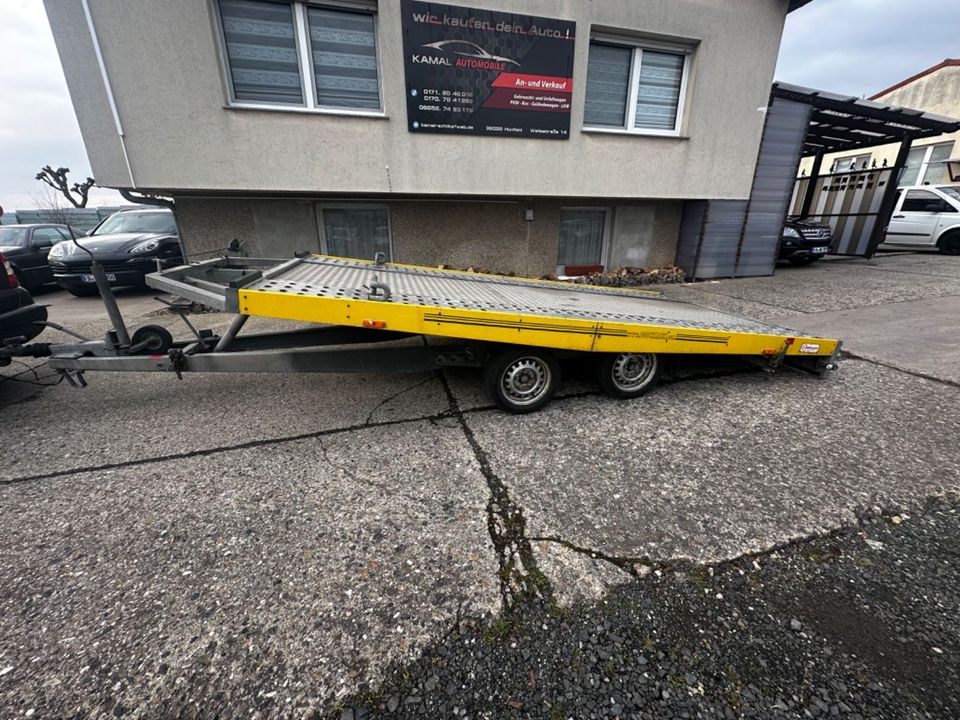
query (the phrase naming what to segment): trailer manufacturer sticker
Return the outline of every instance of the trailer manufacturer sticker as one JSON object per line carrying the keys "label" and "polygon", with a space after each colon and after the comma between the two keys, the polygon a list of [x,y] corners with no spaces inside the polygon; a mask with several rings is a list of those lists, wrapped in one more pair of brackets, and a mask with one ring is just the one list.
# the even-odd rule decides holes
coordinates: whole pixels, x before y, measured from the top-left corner
{"label": "trailer manufacturer sticker", "polygon": [[800,350],[801,353],[812,354],[818,353],[820,349],[820,345],[812,343],[805,343],[801,345]]}

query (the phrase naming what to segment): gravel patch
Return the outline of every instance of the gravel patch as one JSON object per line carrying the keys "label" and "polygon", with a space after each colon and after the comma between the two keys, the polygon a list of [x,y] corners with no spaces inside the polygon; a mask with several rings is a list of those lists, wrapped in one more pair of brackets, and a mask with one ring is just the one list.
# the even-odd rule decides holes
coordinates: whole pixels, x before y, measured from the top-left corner
{"label": "gravel patch", "polygon": [[436,717],[565,719],[570,718],[854,718],[952,718],[960,715],[960,636],[955,619],[960,615],[960,514],[954,501],[933,503],[915,517],[874,512],[858,525],[835,534],[715,566],[676,566],[649,570],[596,601],[567,608],[541,604],[528,605],[509,616],[460,623],[449,636],[427,648],[418,662],[393,668],[389,682],[372,687],[327,712],[327,717],[344,719]]}

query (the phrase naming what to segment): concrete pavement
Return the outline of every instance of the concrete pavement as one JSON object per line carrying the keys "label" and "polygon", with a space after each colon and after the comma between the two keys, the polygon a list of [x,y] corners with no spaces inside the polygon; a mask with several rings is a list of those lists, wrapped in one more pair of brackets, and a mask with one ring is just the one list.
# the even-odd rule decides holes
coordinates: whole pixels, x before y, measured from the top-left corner
{"label": "concrete pavement", "polygon": [[[791,327],[835,329],[855,356],[824,382],[796,372],[739,374],[667,384],[639,401],[617,402],[604,397],[583,377],[565,385],[565,395],[539,414],[517,418],[495,411],[478,391],[478,373],[464,371],[418,376],[195,376],[180,382],[162,375],[90,376],[87,390],[0,384],[4,445],[0,494],[0,704],[11,716],[114,712],[147,718],[154,707],[187,716],[190,707],[243,707],[264,717],[302,717],[309,707],[329,709],[338,697],[375,684],[388,663],[405,663],[467,616],[501,612],[533,595],[564,605],[600,598],[615,585],[631,582],[640,565],[668,564],[682,558],[712,563],[835,529],[869,506],[907,507],[959,488],[957,353],[948,308],[960,298],[960,258],[898,255],[871,261],[829,261],[805,268],[783,268],[775,276],[669,288],[667,294]],[[97,301],[50,294],[51,318],[98,335]],[[122,298],[137,323],[177,324],[176,318],[156,315],[148,294]],[[195,316],[198,325],[223,328],[228,318],[214,314]],[[888,348],[881,339],[892,321],[903,334]]]}

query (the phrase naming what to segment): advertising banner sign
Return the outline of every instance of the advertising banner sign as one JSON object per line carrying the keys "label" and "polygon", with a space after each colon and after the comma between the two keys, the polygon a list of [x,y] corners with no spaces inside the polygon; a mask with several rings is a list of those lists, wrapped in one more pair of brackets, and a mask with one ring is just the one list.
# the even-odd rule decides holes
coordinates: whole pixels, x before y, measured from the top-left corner
{"label": "advertising banner sign", "polygon": [[415,0],[403,0],[401,5],[409,131],[422,132],[525,137],[565,140],[569,137],[575,31],[576,24],[570,21],[460,7]]}

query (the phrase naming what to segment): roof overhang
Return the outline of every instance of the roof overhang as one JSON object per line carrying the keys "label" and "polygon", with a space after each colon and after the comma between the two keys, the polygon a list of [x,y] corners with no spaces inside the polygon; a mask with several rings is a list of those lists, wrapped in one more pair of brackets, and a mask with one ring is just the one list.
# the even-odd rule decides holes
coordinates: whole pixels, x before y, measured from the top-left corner
{"label": "roof overhang", "polygon": [[773,84],[772,97],[809,105],[813,108],[804,144],[804,155],[838,152],[936,136],[960,130],[960,120],[945,117],[917,110],[884,104],[858,98],[778,82]]}
{"label": "roof overhang", "polygon": [[804,6],[813,0],[790,0],[788,7],[788,12],[791,12]]}

